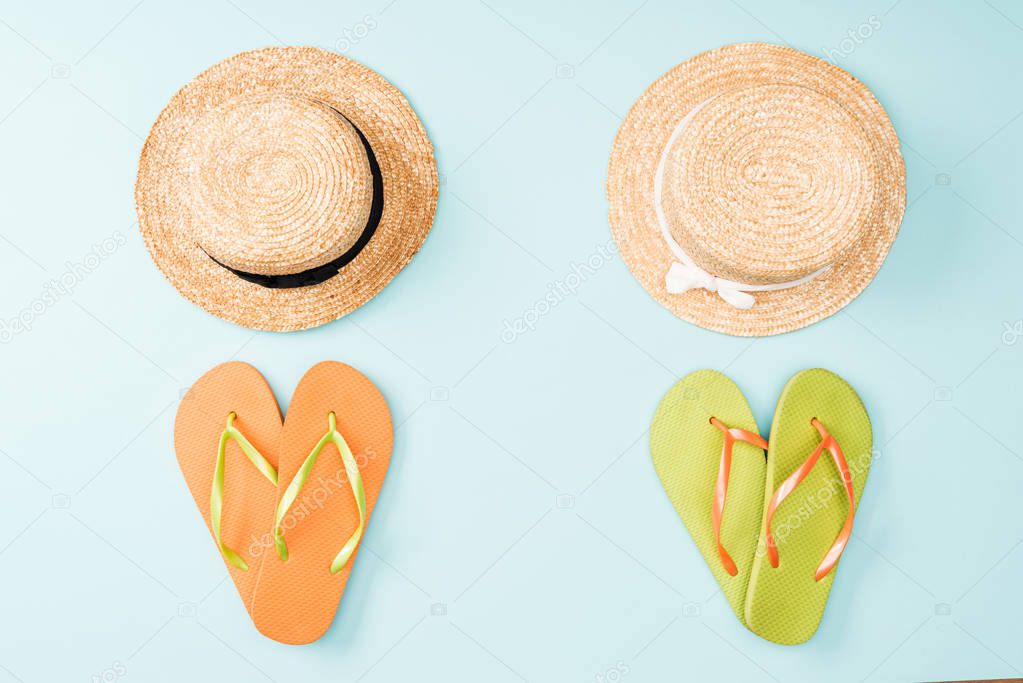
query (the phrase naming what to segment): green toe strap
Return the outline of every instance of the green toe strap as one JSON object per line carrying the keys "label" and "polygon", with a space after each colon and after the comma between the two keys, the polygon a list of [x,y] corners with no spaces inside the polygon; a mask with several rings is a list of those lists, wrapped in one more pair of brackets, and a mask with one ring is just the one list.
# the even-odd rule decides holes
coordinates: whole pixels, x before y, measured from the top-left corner
{"label": "green toe strap", "polygon": [[355,551],[363,535],[366,519],[366,502],[364,485],[354,456],[346,441],[337,429],[335,412],[329,412],[328,417],[328,431],[319,441],[305,460],[296,475],[287,488],[278,505],[275,521],[274,535],[277,552],[281,559],[285,561],[290,557],[284,537],[283,521],[309,476],[323,448],[330,443],[334,444],[341,456],[345,469],[359,512],[359,523],[354,533],[350,536],[332,562],[330,568],[331,573],[338,573],[344,568]]}
{"label": "green toe strap", "polygon": [[258,451],[234,425],[236,415],[233,411],[228,414],[226,426],[220,438],[219,442],[210,503],[211,525],[216,544],[227,561],[233,566],[244,571],[248,571],[248,566],[241,556],[224,544],[221,539],[221,526],[224,489],[224,474],[227,442],[234,439],[250,462],[275,486],[278,482],[276,470]]}

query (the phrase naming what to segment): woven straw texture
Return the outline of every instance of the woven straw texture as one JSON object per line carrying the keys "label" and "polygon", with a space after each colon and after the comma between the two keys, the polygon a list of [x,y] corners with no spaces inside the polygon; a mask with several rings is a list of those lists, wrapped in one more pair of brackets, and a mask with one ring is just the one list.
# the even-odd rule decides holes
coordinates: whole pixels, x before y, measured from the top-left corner
{"label": "woven straw texture", "polygon": [[[155,122],[141,154],[135,195],[140,229],[151,256],[168,279],[186,298],[217,316],[258,330],[288,331],[315,327],[351,312],[377,294],[414,256],[430,230],[437,202],[438,178],[432,146],[420,121],[403,95],[376,72],[347,58],[315,47],[268,48],[242,53],[215,65],[181,88]],[[372,196],[372,181],[367,155],[356,128],[365,136],[379,164],[384,188],[383,214],[373,237],[360,253],[335,276],[318,285],[274,289],[243,280],[215,261],[239,270],[266,275],[297,273],[335,260],[356,242],[367,222]]]}
{"label": "woven straw texture", "polygon": [[[882,264],[897,233],[905,207],[905,171],[898,140],[885,111],[865,86],[840,68],[791,48],[748,42],[705,52],[675,67],[651,85],[631,109],[617,135],[610,159],[607,185],[611,230],[633,275],[656,300],[679,317],[711,330],[742,336],[774,335],[801,328],[839,311],[867,286]],[[691,118],[667,151],[662,204],[672,237],[700,267],[715,276],[750,284],[771,284],[799,279],[827,265],[832,267],[808,283],[784,290],[755,293],[756,305],[748,310],[733,308],[714,293],[702,289],[669,295],[663,280],[674,258],[658,227],[653,190],[657,167],[675,129],[690,114]]]}
{"label": "woven straw texture", "polygon": [[723,441],[721,432],[708,421],[714,416],[729,426],[759,433],[754,417],[740,389],[726,375],[710,370],[702,370],[687,375],[670,389],[659,404],[650,428],[650,446],[654,466],[671,501],[739,620],[745,622],[745,602],[762,516],[763,488],[766,466],[764,452],[755,446],[741,442],[735,442],[721,530],[723,545],[735,563],[738,573],[733,577],[727,573],[717,552],[712,523],[712,506]]}
{"label": "woven straw texture", "polygon": [[[779,567],[772,567],[767,556],[764,538],[761,532],[746,601],[745,624],[761,637],[781,644],[803,643],[815,633],[821,620],[830,591],[841,563],[819,581],[815,581],[815,570],[841,530],[849,508],[840,473],[825,451],[811,471],[776,511],[771,527],[778,547]],[[863,492],[872,458],[872,432],[869,417],[858,395],[842,378],[824,369],[810,369],[798,373],[789,380],[780,396],[771,428],[764,499],[768,501],[782,482],[799,467],[820,443],[820,436],[810,421],[817,417],[840,444],[850,469],[857,506]]]}

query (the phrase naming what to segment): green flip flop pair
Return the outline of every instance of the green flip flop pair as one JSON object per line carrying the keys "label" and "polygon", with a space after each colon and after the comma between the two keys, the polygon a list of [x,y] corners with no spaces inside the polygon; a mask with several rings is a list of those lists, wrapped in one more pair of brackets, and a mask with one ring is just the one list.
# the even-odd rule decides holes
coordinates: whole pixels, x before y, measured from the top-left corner
{"label": "green flip flop pair", "polygon": [[782,389],[768,439],[761,437],[751,411],[741,391],[727,376],[712,370],[696,371],[677,382],[661,400],[650,428],[650,443],[654,466],[671,501],[740,621],[759,636],[782,645],[806,642],[818,628],[837,569],[837,563],[851,534],[853,519],[871,463],[872,433],[869,417],[858,395],[842,378],[822,368],[797,372]]}

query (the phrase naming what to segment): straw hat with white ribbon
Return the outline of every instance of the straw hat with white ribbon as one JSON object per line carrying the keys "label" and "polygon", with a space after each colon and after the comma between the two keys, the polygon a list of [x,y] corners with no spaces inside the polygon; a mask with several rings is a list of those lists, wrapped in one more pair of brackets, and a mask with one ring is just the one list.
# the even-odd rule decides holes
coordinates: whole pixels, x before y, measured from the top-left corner
{"label": "straw hat with white ribbon", "polygon": [[208,69],[175,94],[154,125],[142,151],[135,194],[140,228],[152,258],[171,283],[188,299],[213,314],[247,327],[278,331],[299,330],[323,324],[351,312],[377,294],[414,256],[430,230],[437,202],[438,178],[432,146],[420,121],[403,95],[375,71],[342,56],[316,48],[268,48],[239,54]]}
{"label": "straw hat with white ribbon", "polygon": [[905,206],[905,171],[897,137],[886,113],[867,87],[840,68],[792,48],[751,42],[713,49],[678,65],[652,84],[630,111],[617,134],[609,165],[608,190],[611,229],[626,263],[643,288],[677,316],[711,330],[742,336],[773,335],[795,330],[834,314],[859,294],[878,272],[899,229]]}

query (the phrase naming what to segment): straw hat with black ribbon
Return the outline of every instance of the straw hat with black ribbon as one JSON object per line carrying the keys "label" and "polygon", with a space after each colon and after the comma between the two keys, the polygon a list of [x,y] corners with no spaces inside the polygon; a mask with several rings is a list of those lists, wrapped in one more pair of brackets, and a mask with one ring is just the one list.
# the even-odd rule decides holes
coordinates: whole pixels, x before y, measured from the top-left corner
{"label": "straw hat with black ribbon", "polygon": [[315,48],[288,47],[257,50],[236,55],[208,69],[176,93],[154,124],[141,154],[136,191],[139,226],[147,247],[160,270],[186,298],[217,316],[257,330],[287,331],[309,328],[334,320],[361,306],[387,285],[418,251],[431,226],[437,202],[438,178],[432,146],[420,121],[403,95],[376,72],[343,56]]}
{"label": "straw hat with black ribbon", "polygon": [[838,67],[792,48],[749,42],[707,51],[673,68],[647,89],[624,119],[613,147],[608,174],[609,219],[624,261],[642,286],[674,315],[711,330],[741,336],[766,336],[795,330],[834,314],[859,294],[878,272],[897,234],[905,208],[905,170],[897,137],[887,114],[866,86]]}

